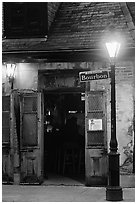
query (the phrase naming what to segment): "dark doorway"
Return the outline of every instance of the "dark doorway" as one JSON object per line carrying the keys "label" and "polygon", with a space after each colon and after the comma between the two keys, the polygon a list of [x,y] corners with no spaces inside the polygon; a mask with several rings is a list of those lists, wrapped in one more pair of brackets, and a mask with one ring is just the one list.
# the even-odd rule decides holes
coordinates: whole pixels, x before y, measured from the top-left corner
{"label": "dark doorway", "polygon": [[44,170],[45,178],[47,178],[50,174],[66,176],[72,178],[79,179],[84,178],[85,172],[85,108],[84,93],[78,92],[72,92],[66,91],[62,92],[57,91],[55,92],[45,92],[44,95]]}

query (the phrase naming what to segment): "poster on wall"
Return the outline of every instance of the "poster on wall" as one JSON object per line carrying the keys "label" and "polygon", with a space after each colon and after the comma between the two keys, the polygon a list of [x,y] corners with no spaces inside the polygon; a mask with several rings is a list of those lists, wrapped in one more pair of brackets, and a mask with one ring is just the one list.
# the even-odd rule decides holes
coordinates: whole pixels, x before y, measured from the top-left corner
{"label": "poster on wall", "polygon": [[102,130],[102,119],[89,119],[88,123],[89,125],[89,131],[95,131]]}

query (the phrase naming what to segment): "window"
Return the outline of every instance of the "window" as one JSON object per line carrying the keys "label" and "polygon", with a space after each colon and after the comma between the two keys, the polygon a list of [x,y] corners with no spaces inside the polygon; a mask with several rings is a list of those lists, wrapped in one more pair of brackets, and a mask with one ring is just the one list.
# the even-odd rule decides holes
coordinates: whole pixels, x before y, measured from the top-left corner
{"label": "window", "polygon": [[23,3],[25,2],[11,2],[13,3],[8,2],[4,2],[3,4],[4,12],[4,37],[9,38],[26,38],[39,37],[43,37],[48,34],[47,33],[48,24],[47,17],[47,3],[31,2]]}

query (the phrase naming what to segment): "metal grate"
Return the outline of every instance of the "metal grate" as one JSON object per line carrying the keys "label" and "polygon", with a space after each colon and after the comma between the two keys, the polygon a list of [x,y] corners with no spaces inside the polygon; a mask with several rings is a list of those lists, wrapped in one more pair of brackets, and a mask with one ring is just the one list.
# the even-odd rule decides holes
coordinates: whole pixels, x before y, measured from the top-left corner
{"label": "metal grate", "polygon": [[9,143],[10,139],[10,128],[9,127],[5,128],[6,127],[2,128],[2,142],[5,143]]}
{"label": "metal grate", "polygon": [[96,111],[99,110],[97,111],[102,110],[103,100],[103,95],[101,94],[95,94],[91,95],[91,93],[88,97],[88,112]]}
{"label": "metal grate", "polygon": [[94,118],[98,119],[103,118],[103,111],[100,110],[99,112],[92,112],[88,113],[88,118]]}
{"label": "metal grate", "polygon": [[10,113],[8,112],[3,112],[2,115],[2,127],[10,127]]}
{"label": "metal grate", "polygon": [[3,96],[2,99],[2,111],[10,111],[10,96]]}
{"label": "metal grate", "polygon": [[10,139],[10,96],[3,96],[2,99],[2,142],[5,143],[9,143]]}
{"label": "metal grate", "polygon": [[[103,100],[103,93],[101,92],[97,92],[99,93],[90,93],[88,96],[88,110],[87,115],[89,119],[102,119],[102,124],[103,122],[103,105],[104,101]],[[87,142],[88,146],[99,145],[104,145],[104,133],[103,128],[102,130],[98,130],[94,131],[91,130],[87,132]]]}
{"label": "metal grate", "polygon": [[37,110],[37,97],[24,97],[24,112],[36,112]]}
{"label": "metal grate", "polygon": [[23,117],[23,128],[22,126],[23,130],[23,146],[33,146],[37,145],[37,115],[35,114],[24,114]]}
{"label": "metal grate", "polygon": [[93,132],[88,132],[88,144],[89,146],[96,145],[103,145],[104,141],[104,139],[103,132],[95,131]]}

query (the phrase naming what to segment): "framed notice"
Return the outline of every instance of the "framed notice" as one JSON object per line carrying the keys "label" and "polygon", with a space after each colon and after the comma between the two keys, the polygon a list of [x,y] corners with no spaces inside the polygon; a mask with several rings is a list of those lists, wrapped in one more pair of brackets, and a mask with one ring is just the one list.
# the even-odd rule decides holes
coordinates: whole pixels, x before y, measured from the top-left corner
{"label": "framed notice", "polygon": [[102,119],[89,119],[88,123],[89,127],[89,131],[95,131],[102,130]]}

